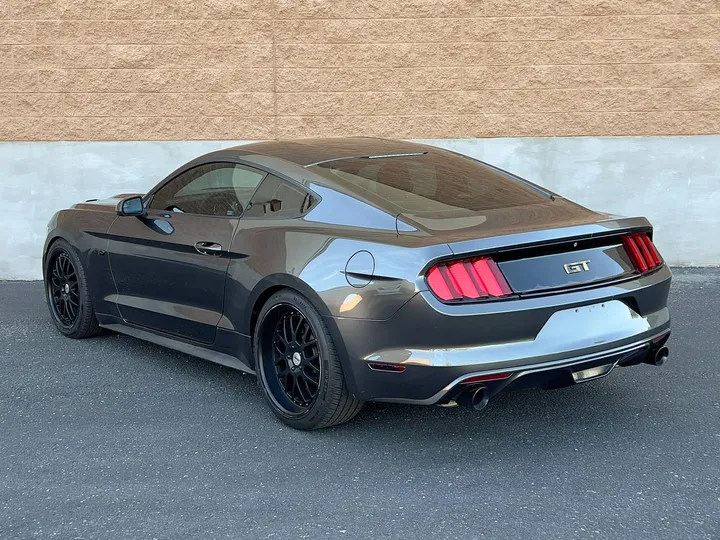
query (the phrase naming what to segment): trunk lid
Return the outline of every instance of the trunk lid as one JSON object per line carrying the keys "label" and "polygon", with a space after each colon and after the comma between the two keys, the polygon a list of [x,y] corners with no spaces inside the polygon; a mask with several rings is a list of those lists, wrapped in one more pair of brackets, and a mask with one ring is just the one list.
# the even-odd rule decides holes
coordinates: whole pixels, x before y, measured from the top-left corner
{"label": "trunk lid", "polygon": [[564,199],[556,198],[533,206],[514,207],[460,215],[456,212],[452,215],[402,214],[398,215],[398,234],[419,237],[429,242],[446,243],[454,254],[453,259],[470,259],[477,256],[490,256],[495,261],[514,293],[524,295],[603,283],[625,279],[637,272],[623,244],[623,236],[632,231],[651,231],[650,223],[644,218],[619,218],[593,212]]}
{"label": "trunk lid", "polygon": [[[515,259],[513,253],[507,253],[496,257],[499,267],[510,287],[515,293],[524,294],[586,285],[620,279],[633,274],[635,269],[619,238],[607,237],[609,244],[585,249],[578,249],[568,244],[565,251],[526,257]],[[587,241],[579,241],[574,243],[586,245],[592,243]]]}

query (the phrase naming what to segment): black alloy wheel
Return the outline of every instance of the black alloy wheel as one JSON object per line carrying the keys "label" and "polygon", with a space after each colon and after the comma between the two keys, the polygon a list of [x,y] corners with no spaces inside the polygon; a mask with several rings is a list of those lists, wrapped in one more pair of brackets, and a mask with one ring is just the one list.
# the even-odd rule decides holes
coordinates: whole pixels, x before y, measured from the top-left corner
{"label": "black alloy wheel", "polygon": [[340,360],[325,322],[312,304],[298,292],[290,289],[283,289],[273,294],[260,311],[253,338],[253,345],[258,382],[271,409],[285,424],[297,429],[309,430],[327,427],[349,421],[361,410],[363,402],[355,399],[348,389]]}
{"label": "black alloy wheel", "polygon": [[289,401],[298,408],[308,408],[317,396],[320,385],[321,371],[320,354],[316,337],[309,322],[301,313],[288,306],[282,312],[277,323],[272,337],[274,370],[280,387]]}
{"label": "black alloy wheel", "polygon": [[75,249],[63,239],[57,239],[49,247],[45,257],[44,275],[47,301],[53,322],[58,330],[64,335],[71,338],[85,338],[97,334],[101,331],[95,315],[84,267],[80,258]]}
{"label": "black alloy wheel", "polygon": [[53,313],[57,321],[65,328],[71,328],[78,319],[79,311],[79,295],[78,274],[69,256],[62,252],[55,256],[50,266],[52,272],[48,278],[48,295]]}

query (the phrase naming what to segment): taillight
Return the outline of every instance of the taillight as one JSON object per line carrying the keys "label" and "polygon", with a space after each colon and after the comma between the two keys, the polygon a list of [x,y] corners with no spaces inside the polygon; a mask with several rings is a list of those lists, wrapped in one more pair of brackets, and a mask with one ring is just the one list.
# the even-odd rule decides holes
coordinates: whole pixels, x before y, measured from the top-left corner
{"label": "taillight", "polygon": [[662,264],[662,260],[653,243],[646,233],[635,233],[623,237],[623,244],[635,268],[638,272],[643,273],[654,269]]}
{"label": "taillight", "polygon": [[496,263],[491,258],[476,258],[466,260],[443,262],[432,267],[427,275],[427,282],[432,292],[440,299],[444,301],[485,299],[493,297],[503,297],[512,294],[511,290]]}

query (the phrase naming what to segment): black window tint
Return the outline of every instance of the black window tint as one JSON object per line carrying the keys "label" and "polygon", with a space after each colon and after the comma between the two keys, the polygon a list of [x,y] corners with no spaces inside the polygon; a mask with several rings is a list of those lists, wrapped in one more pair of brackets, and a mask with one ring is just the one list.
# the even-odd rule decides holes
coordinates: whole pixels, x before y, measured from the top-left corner
{"label": "black window tint", "polygon": [[187,213],[221,216],[239,216],[247,205],[252,195],[265,174],[264,172],[228,163],[211,163],[196,167],[183,173],[158,190],[153,197],[150,207],[155,209]]}
{"label": "black window tint", "polygon": [[340,183],[357,194],[370,200],[377,198],[390,202],[403,212],[451,212],[459,209],[475,211],[533,204],[548,199],[545,194],[522,180],[507,173],[468,158],[450,153],[431,150],[425,154],[341,159],[309,167],[315,172]]}
{"label": "black window tint", "polygon": [[282,218],[297,217],[307,212],[315,203],[315,198],[310,194],[301,188],[270,174],[262,183],[253,197],[251,203],[245,215],[251,217]]}

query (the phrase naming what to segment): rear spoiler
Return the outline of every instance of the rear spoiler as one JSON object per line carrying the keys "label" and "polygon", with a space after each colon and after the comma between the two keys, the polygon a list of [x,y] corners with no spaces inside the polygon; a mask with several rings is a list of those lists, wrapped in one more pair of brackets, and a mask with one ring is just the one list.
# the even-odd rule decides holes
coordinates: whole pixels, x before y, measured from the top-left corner
{"label": "rear spoiler", "polygon": [[540,245],[547,245],[555,243],[564,243],[569,241],[618,235],[625,232],[636,231],[642,231],[648,233],[652,238],[652,224],[644,217],[634,217],[630,218],[613,218],[592,223],[565,227],[547,229],[496,236],[486,238],[449,243],[448,246],[455,255],[495,252],[524,247],[528,248]]}

